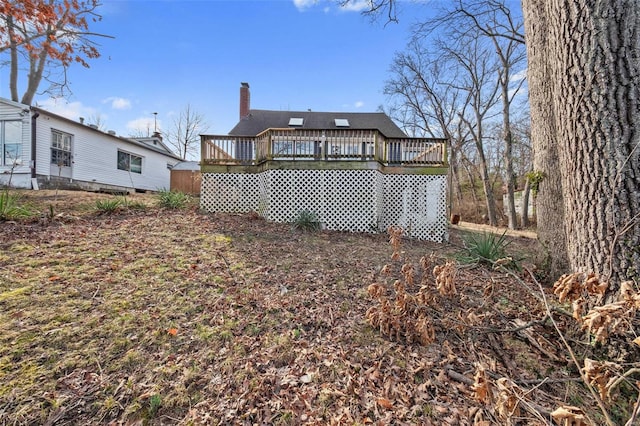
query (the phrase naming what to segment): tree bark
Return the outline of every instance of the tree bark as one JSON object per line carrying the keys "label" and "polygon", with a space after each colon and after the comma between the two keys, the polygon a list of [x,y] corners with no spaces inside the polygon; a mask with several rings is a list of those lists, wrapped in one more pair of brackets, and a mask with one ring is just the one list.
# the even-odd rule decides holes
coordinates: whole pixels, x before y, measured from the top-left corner
{"label": "tree bark", "polygon": [[528,60],[527,77],[528,81],[531,121],[531,133],[534,157],[534,169],[543,173],[545,177],[539,184],[536,202],[538,239],[548,252],[548,262],[549,274],[553,280],[563,273],[568,272],[569,264],[567,252],[566,237],[563,226],[565,218],[561,176],[558,170],[558,159],[556,135],[556,120],[553,108],[549,107],[555,99],[551,78],[551,58],[548,51],[548,37],[547,0],[523,0],[522,4],[525,23],[525,32]]}
{"label": "tree bark", "polygon": [[[563,233],[566,256],[572,269],[576,271],[595,271],[611,280],[609,298],[623,280],[640,279],[640,126],[638,119],[640,104],[640,17],[636,0],[523,0],[528,44],[533,143],[536,154],[536,169],[544,171],[547,177],[540,183],[538,225],[539,234],[547,238]],[[561,245],[553,245],[550,253],[562,255]],[[550,195],[554,196],[558,211],[552,209]]]}
{"label": "tree bark", "polygon": [[46,50],[42,50],[36,58],[30,58],[30,64],[27,82],[27,88],[24,93],[20,102],[27,105],[31,105],[32,102],[38,88],[43,75],[48,55],[47,54]]}
{"label": "tree bark", "polygon": [[511,129],[510,116],[509,83],[509,73],[508,66],[503,63],[504,69],[501,77],[501,83],[502,103],[503,109],[502,113],[503,117],[503,141],[505,145],[504,152],[505,167],[507,194],[507,205],[505,211],[508,221],[508,229],[516,229],[517,225],[517,219],[514,194],[515,190],[515,180],[513,162],[513,137]]}
{"label": "tree bark", "polygon": [[17,102],[19,97],[18,92],[18,45],[16,42],[16,35],[13,26],[14,24],[12,16],[7,16],[6,20],[8,37],[9,38],[10,60],[10,79],[9,84],[10,88],[11,100]]}

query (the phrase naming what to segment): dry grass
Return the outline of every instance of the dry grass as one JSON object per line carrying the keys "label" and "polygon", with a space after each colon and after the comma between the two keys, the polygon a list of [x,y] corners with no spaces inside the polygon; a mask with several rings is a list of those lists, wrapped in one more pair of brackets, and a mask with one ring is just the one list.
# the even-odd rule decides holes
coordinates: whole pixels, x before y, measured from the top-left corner
{"label": "dry grass", "polygon": [[[495,378],[509,376],[523,385],[547,377],[564,379],[572,375],[561,352],[547,344],[552,337],[542,321],[534,330],[545,338],[542,352],[518,334],[499,330],[514,328],[511,320],[536,321],[545,316],[534,298],[528,296],[503,274],[480,269],[458,271],[459,294],[434,304],[435,344],[423,346],[387,341],[365,322],[365,313],[375,302],[365,290],[373,282],[392,287],[393,278],[380,275],[391,253],[386,236],[328,232],[305,233],[292,231],[290,226],[269,223],[250,215],[203,215],[196,210],[170,211],[155,208],[109,216],[96,215],[92,210],[95,200],[109,195],[64,192],[54,200],[46,193],[29,193],[30,201],[44,212],[37,222],[0,224],[0,322],[5,326],[0,336],[0,424],[197,424],[477,424],[483,420],[500,423],[498,414],[474,396],[472,385],[475,368],[481,362]],[[403,240],[402,258],[417,265],[421,257],[435,251],[437,259],[456,250],[456,246]],[[576,382],[560,382],[531,391],[527,397],[549,410],[568,398],[567,389]],[[534,414],[523,412],[515,424],[542,424]],[[154,206],[153,196],[137,193],[133,199]],[[47,204],[55,202],[56,218],[47,218]],[[571,394],[584,399],[583,391],[574,389]]]}

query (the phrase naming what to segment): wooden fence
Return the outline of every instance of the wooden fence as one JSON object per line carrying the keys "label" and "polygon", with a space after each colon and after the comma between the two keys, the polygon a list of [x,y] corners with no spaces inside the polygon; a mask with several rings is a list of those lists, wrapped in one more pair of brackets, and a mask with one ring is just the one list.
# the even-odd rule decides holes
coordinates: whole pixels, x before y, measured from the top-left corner
{"label": "wooden fence", "polygon": [[172,170],[170,180],[170,190],[172,191],[181,192],[197,196],[200,194],[201,182],[201,172],[198,170]]}

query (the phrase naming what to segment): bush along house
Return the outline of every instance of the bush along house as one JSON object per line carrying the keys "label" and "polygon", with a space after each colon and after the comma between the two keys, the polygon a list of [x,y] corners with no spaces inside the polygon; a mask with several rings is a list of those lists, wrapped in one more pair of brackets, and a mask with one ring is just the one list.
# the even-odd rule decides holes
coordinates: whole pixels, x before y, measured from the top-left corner
{"label": "bush along house", "polygon": [[85,125],[83,118],[77,121],[66,118],[37,107],[33,107],[0,98],[0,185],[18,188],[44,188],[77,189],[114,192],[153,191],[170,188],[170,169],[182,160],[164,144],[159,134],[144,138],[128,138],[117,136],[114,131],[103,132],[94,125]]}
{"label": "bush along house", "polygon": [[393,225],[402,227],[409,237],[440,242],[448,239],[448,224],[446,212],[447,160],[446,139],[410,138],[384,113],[362,113],[256,110],[250,108],[249,84],[240,83],[240,121],[227,135],[201,135],[201,207],[208,212],[255,212],[267,220],[279,222],[294,222],[302,212],[311,213],[326,229],[357,232],[384,232]]}

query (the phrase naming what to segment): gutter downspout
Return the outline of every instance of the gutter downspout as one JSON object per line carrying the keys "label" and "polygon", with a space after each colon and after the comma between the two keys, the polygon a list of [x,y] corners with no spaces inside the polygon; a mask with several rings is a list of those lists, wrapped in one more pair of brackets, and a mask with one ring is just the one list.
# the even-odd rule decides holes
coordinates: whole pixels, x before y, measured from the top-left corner
{"label": "gutter downspout", "polygon": [[34,179],[36,178],[36,145],[37,147],[36,140],[36,119],[40,116],[39,112],[34,111],[31,117],[32,118],[31,125],[31,178]]}

